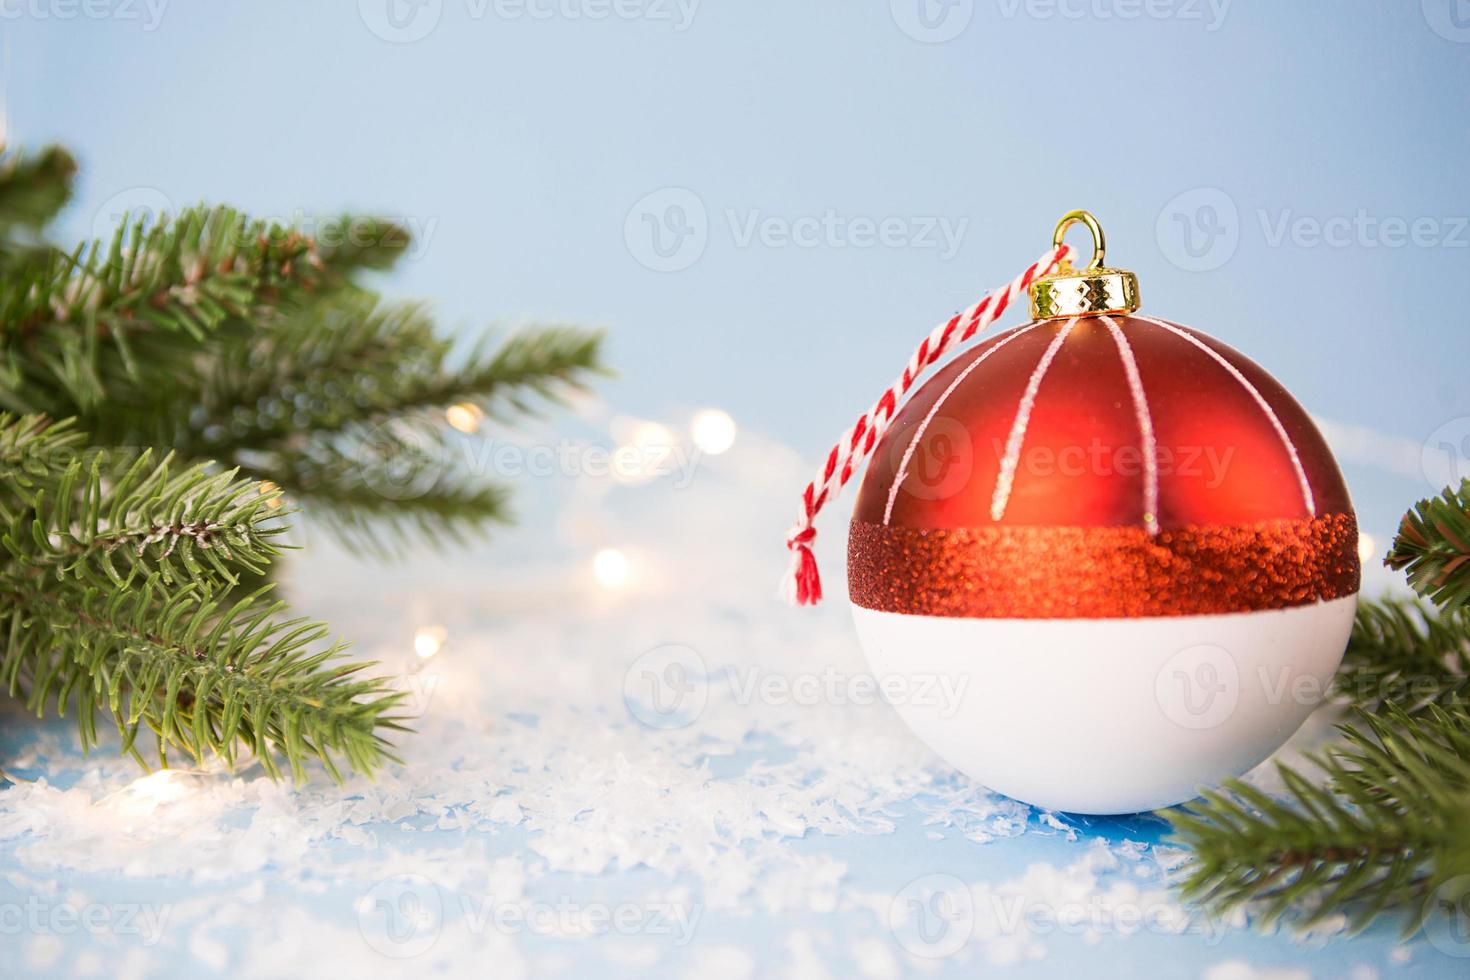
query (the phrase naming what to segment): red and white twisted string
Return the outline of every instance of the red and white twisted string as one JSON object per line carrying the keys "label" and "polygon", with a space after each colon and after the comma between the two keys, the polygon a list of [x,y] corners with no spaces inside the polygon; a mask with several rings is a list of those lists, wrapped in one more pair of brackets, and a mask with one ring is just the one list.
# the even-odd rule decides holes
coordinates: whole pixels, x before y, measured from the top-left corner
{"label": "red and white twisted string", "polygon": [[783,597],[794,604],[813,605],[823,597],[818,569],[811,545],[815,538],[814,520],[826,502],[837,496],[863,460],[869,456],[895,416],[900,402],[908,395],[921,374],[951,350],[969,341],[1001,316],[1012,301],[1036,279],[1073,258],[1074,250],[1065,244],[1052,248],[1007,285],[991,291],[977,303],[937,326],[919,346],[899,377],[832,447],[817,477],[805,487],[798,518],[787,533],[786,543],[793,556],[781,590]]}

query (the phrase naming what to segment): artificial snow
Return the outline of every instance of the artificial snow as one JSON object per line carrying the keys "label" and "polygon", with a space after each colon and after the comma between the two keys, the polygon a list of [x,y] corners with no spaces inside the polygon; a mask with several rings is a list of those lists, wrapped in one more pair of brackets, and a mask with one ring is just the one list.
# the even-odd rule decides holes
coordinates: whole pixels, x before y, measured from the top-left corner
{"label": "artificial snow", "polygon": [[[866,676],[836,580],[820,610],[788,610],[771,601],[789,495],[806,473],[790,450],[745,436],[735,450],[701,467],[687,488],[656,481],[633,489],[576,483],[554,513],[527,519],[560,529],[557,541],[527,529],[482,557],[473,552],[391,568],[354,562],[309,528],[292,590],[301,611],[326,616],[411,699],[416,733],[396,740],[405,764],[335,786],[319,768],[300,786],[208,765],[143,776],[109,738],[84,758],[70,726],[47,726],[0,760],[0,768],[31,779],[0,791],[0,836],[10,891],[61,904],[64,882],[126,883],[125,898],[73,894],[71,907],[134,909],[129,932],[89,944],[51,933],[31,938],[21,954],[30,969],[142,977],[161,962],[241,976],[360,975],[493,969],[495,977],[538,976],[585,967],[589,955],[613,973],[681,972],[712,980],[770,975],[896,977],[918,970],[1020,966],[1047,958],[1056,943],[1126,943],[1141,935],[1218,942],[1220,928],[1179,905],[1167,879],[1185,857],[1176,847],[1091,838],[1073,821],[988,792],[936,760],[885,704],[789,697],[801,679]],[[968,935],[943,963],[893,938],[889,916],[910,879],[955,872],[956,853],[972,868],[1003,859],[1009,842],[1026,834],[1046,837],[1060,857],[985,880],[956,879],[971,909]],[[609,590],[586,571],[585,556],[612,542],[630,555],[630,584]],[[688,686],[688,716],[658,714],[639,686],[663,678]],[[900,835],[907,865],[880,870],[863,864],[869,841]],[[449,641],[428,661],[413,649],[414,630],[440,623]],[[840,568],[840,520],[821,540],[826,568]],[[750,943],[750,921],[784,923],[775,942]],[[1214,980],[1257,975],[1228,960],[1210,971]],[[31,724],[13,703],[0,708],[7,730]]]}

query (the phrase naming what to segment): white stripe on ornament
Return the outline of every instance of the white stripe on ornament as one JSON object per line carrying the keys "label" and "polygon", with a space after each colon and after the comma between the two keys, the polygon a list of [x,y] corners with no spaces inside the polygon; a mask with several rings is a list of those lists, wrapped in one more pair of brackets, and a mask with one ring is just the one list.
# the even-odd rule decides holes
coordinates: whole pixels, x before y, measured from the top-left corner
{"label": "white stripe on ornament", "polygon": [[883,524],[889,525],[898,493],[907,475],[911,460],[925,432],[945,402],[965,379],[991,355],[1016,339],[1034,329],[1040,323],[1033,323],[1018,328],[991,347],[985,350],[954,379],[927,413],[919,425],[914,437],[907,446],[901,460],[897,475],[889,490],[884,513]]}
{"label": "white stripe on ornament", "polygon": [[1149,407],[1134,354],[1124,333],[1111,316],[1104,315],[1100,318],[1110,332],[1117,347],[1127,379],[1132,398],[1144,456],[1144,499],[1143,520],[1149,535],[1159,534],[1158,509],[1159,481],[1157,459],[1157,444]]}
{"label": "white stripe on ornament", "polygon": [[1058,333],[1046,350],[1033,372],[1019,403],[1016,416],[1007,441],[992,501],[991,514],[993,520],[999,521],[1003,516],[1011,493],[1029,419],[1034,408],[1040,384],[1061,346],[1076,324],[1076,319],[1071,319]]}
{"label": "white stripe on ornament", "polygon": [[1306,508],[1311,516],[1316,516],[1314,496],[1297,450],[1276,413],[1261,394],[1237,368],[1217,352],[1179,326],[1149,316],[1141,316],[1137,318],[1170,332],[1190,343],[1207,354],[1228,372],[1253,398],[1265,414],[1277,433],[1287,453],[1298,478]]}

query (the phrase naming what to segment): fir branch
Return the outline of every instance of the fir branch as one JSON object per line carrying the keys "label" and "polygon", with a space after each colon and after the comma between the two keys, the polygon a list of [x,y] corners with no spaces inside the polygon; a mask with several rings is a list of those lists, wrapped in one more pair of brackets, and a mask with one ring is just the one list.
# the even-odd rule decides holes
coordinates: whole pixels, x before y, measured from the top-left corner
{"label": "fir branch", "polygon": [[381,427],[369,439],[342,439],[315,447],[310,454],[267,457],[256,471],[244,466],[243,470],[279,478],[291,499],[351,548],[386,558],[397,554],[410,542],[419,541],[432,546],[461,543],[511,520],[508,490],[498,485],[463,479],[452,466],[453,448],[441,442],[437,429],[414,429],[430,433],[423,440],[401,439],[392,434],[406,427],[400,424]]}
{"label": "fir branch", "polygon": [[[218,582],[237,585],[240,572],[260,574],[278,553],[269,540],[285,530],[269,513],[279,502],[279,492],[200,463],[171,474],[171,457],[154,465],[147,450],[127,463],[114,452],[91,451],[41,480],[34,478],[19,480],[14,487],[27,515],[3,526],[3,545],[16,562],[24,562],[28,576],[48,575],[125,589],[141,571],[158,575],[165,584],[186,583],[202,586]],[[0,515],[10,509],[0,502]]]}
{"label": "fir branch", "polygon": [[1388,598],[1374,601],[1360,600],[1350,641],[1334,684],[1334,699],[1370,713],[1382,713],[1390,707],[1415,716],[1433,707],[1465,709],[1470,706],[1470,609],[1434,610],[1419,602]]}
{"label": "fir branch", "polygon": [[0,302],[7,337],[25,339],[49,327],[78,323],[107,336],[149,327],[185,331],[199,336],[230,315],[246,315],[257,297],[268,296],[297,282],[310,283],[319,257],[308,238],[251,222],[230,208],[190,208],[175,217],[152,221],[147,217],[129,218],[120,223],[110,242],[96,241],[68,253],[56,251],[47,266],[33,270],[32,278],[5,282]]}
{"label": "fir branch", "polygon": [[1286,787],[1286,798],[1279,800],[1238,779],[1169,815],[1177,840],[1193,852],[1182,885],[1183,895],[1218,913],[1249,907],[1265,925],[1290,914],[1295,922],[1307,927],[1339,912],[1348,916],[1352,928],[1361,928],[1386,909],[1404,907],[1411,912],[1405,931],[1412,932],[1432,909],[1436,887],[1470,869],[1470,716],[1433,708],[1414,717],[1392,706],[1381,714],[1356,713],[1357,725],[1341,727],[1347,743],[1311,757],[1320,774],[1310,778],[1284,765],[1277,768]]}
{"label": "fir branch", "polygon": [[93,242],[68,253],[54,250],[34,255],[0,279],[0,404],[17,411],[44,412],[58,416],[94,412],[118,390],[140,395],[156,388],[159,382],[189,374],[190,361],[205,338],[231,323],[260,330],[308,301],[351,286],[351,277],[362,268],[382,268],[400,249],[401,228],[366,218],[367,231],[327,248],[294,229],[251,220],[230,208],[200,208],[154,222],[142,217],[123,221],[109,243]]}
{"label": "fir branch", "polygon": [[439,338],[425,309],[415,304],[382,305],[370,294],[348,291],[326,302],[311,305],[270,330],[211,340],[192,378],[180,378],[149,408],[85,422],[109,441],[138,441],[175,448],[183,457],[215,459],[256,478],[273,481],[352,546],[388,555],[412,537],[437,542],[459,540],[507,520],[505,490],[466,482],[452,464],[462,453],[458,437],[443,421],[446,406],[470,401],[495,418],[532,410],[586,384],[587,378],[600,371],[601,334],[561,326],[517,332],[494,347],[489,340],[461,353],[451,341]]}
{"label": "fir branch", "polygon": [[342,215],[337,218],[319,221],[314,238],[322,260],[322,270],[332,276],[332,285],[339,285],[358,270],[382,271],[391,268],[407,251],[412,243],[411,235],[403,225],[384,218],[360,215]]}
{"label": "fir branch", "polygon": [[494,417],[535,411],[537,400],[556,402],[568,391],[585,388],[588,378],[601,372],[601,333],[560,326],[534,328],[512,334],[498,344],[488,337],[460,355],[451,341],[440,339],[424,309],[417,304],[379,305],[373,296],[354,295],[308,309],[281,328],[221,349],[193,417],[198,436],[181,433],[178,438],[198,454],[233,460],[240,451],[285,450],[304,433],[317,438],[376,427],[392,420],[439,410],[458,402],[472,402]]}
{"label": "fir branch", "polygon": [[465,350],[440,335],[422,308],[384,305],[357,283],[358,274],[386,268],[406,250],[409,236],[392,222],[349,217],[317,225],[317,235],[253,220],[229,208],[189,208],[174,217],[125,219],[110,239],[60,251],[34,236],[65,199],[73,164],[58,150],[33,158],[8,157],[0,162],[0,412],[0,466],[0,629],[7,629],[0,679],[36,711],[76,709],[85,743],[95,743],[95,714],[107,707],[135,756],[140,732],[152,730],[161,756],[171,749],[233,761],[244,747],[275,776],[283,757],[298,779],[314,756],[336,777],[342,762],[367,773],[390,755],[384,734],[401,729],[396,696],[379,681],[355,679],[360,666],[342,663],[320,624],[280,619],[283,607],[256,591],[277,556],[281,495],[306,503],[349,539],[375,546],[413,536],[443,541],[506,519],[505,490],[473,483],[444,465],[457,447],[444,408],[468,400],[492,415],[510,415],[559,398],[600,370],[600,335],[566,328],[534,330]]}
{"label": "fir branch", "polygon": [[72,182],[77,170],[75,160],[63,148],[52,146],[34,154],[8,153],[0,160],[0,251],[7,248],[13,235],[19,230],[35,231],[53,218],[70,199]]}
{"label": "fir branch", "polygon": [[25,690],[27,705],[39,715],[53,701],[59,710],[74,702],[85,746],[96,744],[95,712],[108,709],[123,740],[123,748],[144,763],[135,743],[144,725],[154,734],[160,759],[166,766],[169,748],[181,748],[201,764],[212,754],[234,767],[242,747],[253,754],[272,778],[282,775],[275,758],[283,756],[298,781],[306,778],[305,761],[316,757],[334,779],[341,780],[338,759],[369,775],[385,760],[396,760],[381,730],[406,730],[395,712],[403,696],[378,680],[353,677],[368,664],[340,662],[341,645],[322,646],[327,627],[303,619],[279,620],[283,605],[252,596],[231,605],[205,598],[193,587],[172,591],[156,576],[125,592],[71,586],[9,590],[4,624],[10,638],[0,674],[13,695]]}
{"label": "fir branch", "polygon": [[1470,602],[1470,480],[1465,480],[1458,489],[1446,488],[1439,497],[1422,500],[1406,514],[1386,561],[1390,568],[1406,571],[1411,588],[1442,606],[1462,606]]}
{"label": "fir branch", "polygon": [[392,712],[399,698],[378,682],[349,679],[361,666],[335,664],[341,646],[318,650],[327,628],[304,620],[276,621],[283,607],[254,596],[235,603],[228,594],[242,573],[260,573],[277,552],[271,540],[282,530],[270,507],[278,492],[199,464],[174,473],[170,459],[153,464],[146,453],[133,458],[114,450],[84,450],[75,428],[37,418],[0,417],[0,592],[6,611],[0,621],[8,636],[0,679],[35,712],[75,705],[85,744],[95,743],[95,711],[109,708],[131,752],[141,723],[153,730],[164,761],[170,746],[183,748],[200,761],[211,752],[234,764],[237,740],[253,751],[271,775],[279,775],[272,753],[284,756],[299,779],[308,756],[318,757],[336,778],[336,757],[366,773],[390,754],[379,730],[400,727]]}
{"label": "fir branch", "polygon": [[1408,932],[1432,912],[1440,885],[1470,871],[1470,688],[1470,612],[1461,607],[1435,611],[1411,601],[1363,602],[1334,692],[1352,706],[1352,724],[1339,726],[1343,741],[1309,757],[1317,772],[1309,776],[1283,765],[1277,767],[1287,792],[1280,800],[1238,779],[1169,814],[1177,840],[1193,852],[1182,887],[1184,895],[1219,913],[1249,907],[1267,924],[1289,915],[1306,927],[1340,911],[1359,929],[1387,909],[1408,909]]}

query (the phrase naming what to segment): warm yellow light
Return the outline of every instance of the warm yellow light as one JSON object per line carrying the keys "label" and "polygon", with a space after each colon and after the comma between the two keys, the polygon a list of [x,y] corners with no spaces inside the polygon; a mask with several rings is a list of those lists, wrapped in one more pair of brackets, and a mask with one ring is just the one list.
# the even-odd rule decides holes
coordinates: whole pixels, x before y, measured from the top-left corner
{"label": "warm yellow light", "polygon": [[693,417],[690,429],[693,441],[699,450],[709,455],[718,455],[728,450],[734,444],[738,429],[732,417],[722,410],[710,408],[699,411]]}
{"label": "warm yellow light", "polygon": [[170,802],[181,798],[186,792],[185,787],[176,779],[174,770],[163,769],[140,778],[129,784],[126,791],[129,797],[153,805]]}
{"label": "warm yellow light", "polygon": [[414,638],[414,648],[417,655],[421,658],[426,660],[431,658],[441,651],[447,639],[447,630],[441,626],[436,625],[419,628],[416,632]]}
{"label": "warm yellow light", "polygon": [[1371,535],[1361,532],[1358,545],[1358,550],[1360,561],[1366,564],[1377,557],[1377,543]]}
{"label": "warm yellow light", "polygon": [[[276,493],[280,490],[279,486],[273,482],[268,480],[263,480],[258,482],[258,491],[259,495],[264,496]],[[276,496],[266,501],[266,506],[270,509],[277,509],[283,506],[284,501],[281,496]]]}
{"label": "warm yellow light", "polygon": [[450,426],[459,431],[468,434],[477,432],[484,417],[484,411],[474,404],[466,402],[453,405],[446,409],[446,420]]}
{"label": "warm yellow light", "polygon": [[652,421],[641,421],[634,426],[630,440],[631,444],[647,452],[665,451],[672,448],[675,440],[673,434],[669,428],[660,423]]}
{"label": "warm yellow light", "polygon": [[665,471],[676,446],[676,438],[668,427],[655,421],[620,419],[614,422],[613,433],[620,443],[614,450],[612,458],[611,475],[616,482],[623,484],[638,484],[655,478]]}
{"label": "warm yellow light", "polygon": [[627,582],[631,571],[629,559],[622,551],[616,548],[603,548],[594,555],[592,566],[594,576],[600,585],[606,588],[613,589],[621,587]]}

